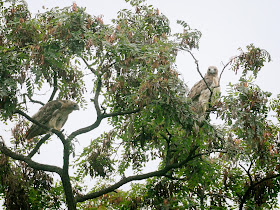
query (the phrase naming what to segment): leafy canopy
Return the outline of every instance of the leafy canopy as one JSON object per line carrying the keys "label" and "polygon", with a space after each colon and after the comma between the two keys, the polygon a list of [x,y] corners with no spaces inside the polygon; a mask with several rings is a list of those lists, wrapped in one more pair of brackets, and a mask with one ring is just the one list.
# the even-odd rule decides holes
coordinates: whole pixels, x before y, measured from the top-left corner
{"label": "leafy canopy", "polygon": [[[19,208],[30,209],[49,208],[58,209],[64,201],[69,209],[84,208],[82,209],[111,208],[125,209],[148,208],[160,209],[165,208],[176,209],[181,208],[194,209],[198,208],[225,209],[237,207],[257,208],[261,209],[278,206],[276,199],[279,192],[279,146],[278,141],[279,123],[279,97],[270,100],[271,94],[260,89],[253,81],[266,62],[271,60],[269,53],[252,45],[248,45],[246,51],[242,51],[223,67],[221,75],[228,68],[241,73],[240,81],[236,84],[229,84],[227,93],[215,104],[209,104],[208,112],[205,117],[198,116],[191,109],[192,101],[187,98],[186,86],[180,77],[175,64],[177,54],[186,50],[194,60],[200,73],[199,64],[193,52],[199,48],[200,31],[191,29],[185,21],[177,21],[184,28],[182,33],[172,34],[168,18],[151,6],[140,0],[126,1],[130,3],[132,9],[121,10],[111,24],[105,24],[100,16],[93,16],[86,13],[84,8],[80,8],[76,4],[62,9],[56,8],[32,16],[23,1],[1,2],[0,55],[0,114],[2,122],[17,121],[12,133],[11,149],[1,142],[1,191],[7,208]],[[38,137],[27,143],[24,137],[28,124],[25,118],[35,123],[27,114],[32,103],[42,104],[57,98],[74,100],[86,108],[90,103],[95,108],[96,118],[92,119],[92,124],[81,129],[77,122],[77,129],[67,136],[61,131],[52,130],[62,143],[64,151],[63,167],[51,166],[36,162],[32,158],[51,136]],[[90,132],[99,127],[101,122],[106,117],[113,128],[90,142],[73,164],[69,159],[70,155],[75,153],[75,139],[82,140],[79,135]],[[146,179],[146,184],[132,184],[132,191],[126,192],[117,189],[128,182]],[[83,182],[86,176],[99,181],[92,189],[85,189]],[[145,173],[145,166],[155,159],[160,165],[149,173]],[[222,122],[219,126],[215,126],[210,117],[214,113]],[[58,173],[61,182],[55,183],[50,172]],[[70,163],[75,169],[76,173],[70,177],[69,172]],[[45,100],[41,101],[37,94],[44,94]],[[134,176],[128,176],[129,169],[133,172]]]}

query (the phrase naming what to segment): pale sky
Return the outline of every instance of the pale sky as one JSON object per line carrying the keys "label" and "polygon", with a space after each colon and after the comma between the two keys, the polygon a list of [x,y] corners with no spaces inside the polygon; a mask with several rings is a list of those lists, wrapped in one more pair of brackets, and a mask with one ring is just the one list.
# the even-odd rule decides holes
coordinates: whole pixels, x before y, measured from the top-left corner
{"label": "pale sky", "polygon": [[[275,0],[206,0],[149,0],[148,3],[154,5],[156,8],[170,19],[173,32],[178,32],[183,29],[175,23],[178,19],[186,21],[193,28],[200,30],[202,34],[199,51],[193,51],[199,62],[203,76],[208,66],[215,65],[220,69],[223,67],[222,62],[226,63],[233,56],[239,53],[237,49],[241,46],[245,51],[245,46],[252,43],[256,46],[267,50],[272,55],[272,62],[265,65],[256,82],[265,90],[273,93],[275,97],[280,91],[280,84],[278,80],[280,75],[280,29],[279,25],[280,15],[280,0]],[[26,0],[30,10],[33,14],[37,14],[38,10],[43,11],[42,6],[49,8],[70,6],[74,2],[79,6],[86,7],[87,13],[94,15],[104,15],[104,19],[105,23],[110,23],[111,19],[116,18],[118,10],[130,7],[124,0],[51,0]],[[200,79],[193,61],[186,52],[179,54],[177,61],[178,70],[182,75],[186,84],[190,87]],[[72,131],[92,123],[95,119],[93,114],[90,118],[87,112],[79,111],[72,113],[64,128],[68,135]],[[62,159],[56,154],[61,154],[61,145],[54,141],[41,150],[41,157],[37,156],[37,158],[45,163],[61,165]],[[222,93],[225,94],[226,85],[230,82],[235,82],[238,78],[233,72],[225,71],[221,80]],[[89,141],[97,132],[95,131],[87,135],[81,135],[78,139],[77,148],[81,148],[89,143]],[[3,134],[3,128],[0,121],[0,135],[4,135],[8,141],[9,136],[8,127],[4,126],[7,132]],[[106,129],[106,123],[104,122],[101,127]],[[99,129],[97,133],[102,131]]]}
{"label": "pale sky", "polygon": [[[271,54],[273,61],[265,66],[258,81],[262,88],[275,93],[280,92],[280,85],[278,85],[278,78],[280,74],[277,70],[280,66],[280,29],[279,25],[280,15],[279,11],[280,5],[280,0],[229,0],[225,1],[221,0],[159,0],[148,0],[148,3],[153,5],[157,8],[170,19],[173,32],[181,31],[181,27],[175,23],[178,19],[186,21],[192,28],[196,28],[202,32],[202,36],[200,44],[200,50],[194,53],[200,62],[201,70],[205,72],[209,65],[216,65],[220,70],[222,67],[222,62],[226,63],[230,58],[238,53],[237,48],[242,47],[245,51],[245,46],[253,43],[258,47],[265,49]],[[43,11],[42,6],[49,8],[57,6],[62,7],[69,6],[75,1],[79,7],[86,7],[89,14],[96,15],[104,15],[105,23],[110,23],[111,19],[115,18],[119,10],[130,6],[123,0],[78,0],[74,1],[70,0],[46,0],[42,1],[34,0],[26,0],[32,13],[37,14],[38,10]],[[179,71],[183,74],[186,83],[191,86],[201,77],[196,73],[194,64],[187,53],[183,53],[178,56],[177,66]],[[222,88],[232,80],[235,75],[225,71],[222,81]]]}

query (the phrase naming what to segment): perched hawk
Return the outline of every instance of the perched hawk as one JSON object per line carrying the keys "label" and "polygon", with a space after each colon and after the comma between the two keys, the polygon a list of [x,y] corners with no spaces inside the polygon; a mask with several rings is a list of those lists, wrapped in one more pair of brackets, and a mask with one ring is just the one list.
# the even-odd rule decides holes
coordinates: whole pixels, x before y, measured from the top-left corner
{"label": "perched hawk", "polygon": [[[74,110],[79,110],[79,106],[76,103],[69,100],[55,100],[47,103],[42,107],[39,110],[32,118],[42,124],[50,128],[53,128],[59,130],[61,129],[67,120],[69,114]],[[48,132],[48,131],[35,124],[32,124],[32,125],[26,134],[26,139],[29,140],[36,136],[44,134]]]}
{"label": "perched hawk", "polygon": [[206,74],[204,77],[204,81],[203,79],[198,82],[193,86],[188,94],[188,97],[192,99],[193,103],[193,110],[198,114],[204,114],[209,106],[208,107],[210,100],[211,93],[208,87],[213,91],[213,93],[211,99],[211,103],[214,103],[217,99],[219,95],[220,91],[218,73],[218,68],[214,66],[209,66]]}

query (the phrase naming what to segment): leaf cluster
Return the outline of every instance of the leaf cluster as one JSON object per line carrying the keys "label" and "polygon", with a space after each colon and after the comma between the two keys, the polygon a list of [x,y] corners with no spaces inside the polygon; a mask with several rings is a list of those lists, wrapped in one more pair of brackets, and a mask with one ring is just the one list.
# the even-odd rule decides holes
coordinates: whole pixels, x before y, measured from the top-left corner
{"label": "leaf cluster", "polygon": [[271,57],[269,53],[266,50],[256,47],[252,44],[251,44],[246,47],[248,52],[244,52],[241,48],[239,48],[240,52],[241,52],[239,56],[235,57],[232,61],[232,70],[236,72],[237,72],[239,68],[242,68],[242,76],[244,77],[248,72],[252,72],[254,77],[256,78],[258,73],[264,65],[265,62],[269,62],[271,61]]}

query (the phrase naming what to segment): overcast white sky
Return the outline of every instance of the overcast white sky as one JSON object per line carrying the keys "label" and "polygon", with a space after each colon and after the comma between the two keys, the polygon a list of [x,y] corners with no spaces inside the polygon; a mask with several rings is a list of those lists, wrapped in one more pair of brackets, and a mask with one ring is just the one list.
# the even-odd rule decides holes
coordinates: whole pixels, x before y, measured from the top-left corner
{"label": "overcast white sky", "polygon": [[[258,82],[264,89],[276,93],[280,92],[280,86],[278,80],[279,76],[278,69],[280,66],[280,28],[279,26],[280,14],[279,10],[280,6],[280,0],[229,0],[225,1],[221,0],[148,0],[148,3],[153,5],[169,18],[171,23],[173,32],[181,31],[181,27],[176,24],[176,19],[185,20],[192,28],[196,28],[202,32],[202,37],[199,52],[195,53],[200,62],[201,70],[206,70],[209,65],[216,65],[220,70],[222,66],[221,62],[227,62],[230,58],[238,53],[237,48],[242,47],[244,50],[246,45],[253,43],[258,47],[266,49],[271,53],[273,61],[265,66],[264,70],[260,75]],[[119,9],[126,8],[130,6],[123,0],[78,0],[74,1],[70,0],[46,0],[42,1],[34,0],[26,0],[30,9],[34,14],[42,10],[43,5],[49,8],[57,6],[62,7],[69,6],[75,1],[80,7],[86,7],[89,14],[96,15],[104,15],[104,19],[106,23],[110,23],[111,19],[115,18]],[[199,75],[195,72],[195,68],[194,64],[187,53],[179,55],[177,63],[178,69],[184,76],[186,82],[190,87],[199,79]],[[233,79],[234,75],[229,72],[225,72],[222,82],[223,88],[227,83]]]}
{"label": "overcast white sky", "polygon": [[[170,19],[173,33],[181,30],[181,27],[176,24],[177,19],[186,21],[192,28],[196,28],[202,32],[202,38],[200,44],[200,50],[195,52],[196,57],[199,61],[201,69],[204,75],[208,66],[214,65],[221,69],[222,67],[222,62],[226,63],[230,58],[238,53],[237,48],[242,47],[244,50],[246,45],[253,43],[258,47],[265,49],[272,55],[272,62],[266,65],[261,72],[257,81],[260,86],[265,90],[273,92],[274,96],[280,92],[279,76],[280,60],[280,28],[279,26],[280,14],[279,10],[280,6],[280,0],[211,0],[149,0],[148,3],[153,5],[157,8]],[[130,6],[123,0],[76,0],[77,5],[87,8],[87,13],[94,15],[104,15],[104,19],[105,23],[110,23],[111,19],[115,18],[119,10]],[[178,57],[177,63],[179,72],[182,74],[187,85],[191,87],[200,77],[196,71],[195,65],[193,61],[187,53],[181,53]],[[30,10],[33,14],[37,14],[38,10],[43,11],[42,6],[49,8],[70,6],[75,1],[69,0],[26,0]],[[69,134],[73,128],[78,130],[78,126],[85,126],[89,124],[94,120],[94,116],[89,118],[87,114],[81,111],[72,113],[64,129]],[[61,153],[61,146],[53,142],[45,149],[41,149],[42,158],[40,158],[43,162],[61,164],[61,158],[57,158],[56,154]],[[222,93],[230,81],[234,82],[237,78],[232,72],[227,71],[223,74],[222,81]],[[79,140],[82,146],[91,136],[82,135]],[[2,135],[3,127],[2,128],[0,135]],[[104,122],[102,127],[106,127]]]}

